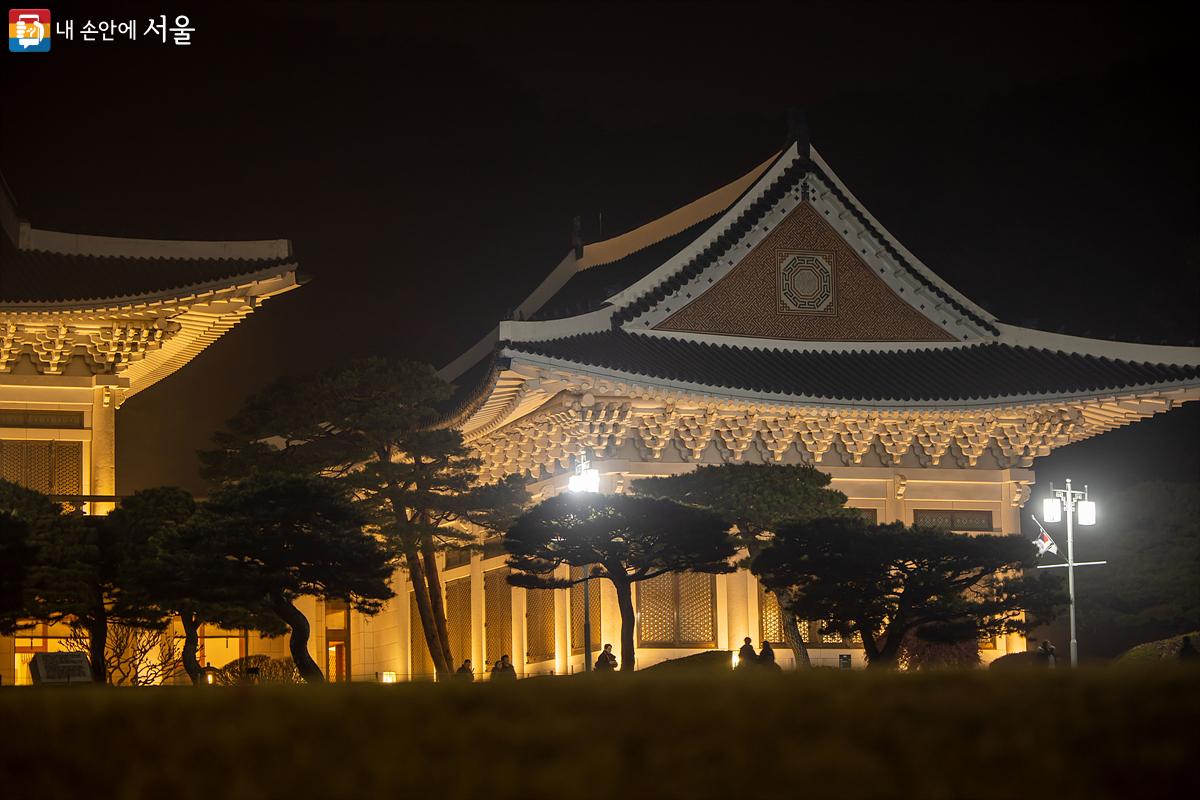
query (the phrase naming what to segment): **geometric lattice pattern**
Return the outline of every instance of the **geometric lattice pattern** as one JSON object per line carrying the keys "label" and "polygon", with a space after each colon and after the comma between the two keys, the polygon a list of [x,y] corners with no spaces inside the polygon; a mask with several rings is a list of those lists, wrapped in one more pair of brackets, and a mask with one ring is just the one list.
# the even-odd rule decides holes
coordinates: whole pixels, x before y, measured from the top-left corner
{"label": "geometric lattice pattern", "polygon": [[[584,583],[573,584],[570,590],[571,598],[571,642],[572,652],[577,654],[584,652]],[[600,621],[601,613],[600,579],[592,578],[587,581],[588,597],[588,614],[590,618],[591,638],[591,647],[594,652],[599,649],[597,645],[601,634]],[[571,580],[580,580],[584,574],[584,567],[571,566],[570,571]]]}
{"label": "geometric lattice pattern", "polygon": [[446,608],[448,633],[453,662],[453,666],[457,669],[463,660],[471,657],[471,582],[469,576],[446,582]]}
{"label": "geometric lattice pattern", "polygon": [[[767,591],[759,583],[760,636],[760,640],[769,642],[774,645],[786,645],[783,630],[783,619],[780,604],[775,594]],[[809,629],[809,623],[805,621],[799,621],[799,627],[802,640],[806,643],[810,642]]]}
{"label": "geometric lattice pattern", "polygon": [[434,680],[436,676],[436,669],[428,648],[414,592],[410,592],[409,604],[410,612],[410,636],[411,680]]}
{"label": "geometric lattice pattern", "polygon": [[778,262],[779,296],[780,310],[784,312],[832,313],[834,309],[833,253],[791,250],[778,250],[777,255]]}
{"label": "geometric lattice pattern", "polygon": [[955,531],[970,531],[993,532],[993,518],[991,510],[913,510],[913,525],[938,528]]}
{"label": "geometric lattice pattern", "polygon": [[0,477],[31,489],[47,494],[82,494],[82,442],[0,440]]}
{"label": "geometric lattice pattern", "polygon": [[554,617],[554,589],[527,589],[526,594],[526,611],[527,663],[533,664],[553,659],[555,654]]}
{"label": "geometric lattice pattern", "polygon": [[678,608],[678,617],[679,625],[677,642],[682,647],[716,647],[715,575],[687,572],[676,574],[679,601]]}
{"label": "geometric lattice pattern", "polygon": [[485,629],[485,647],[484,658],[486,664],[493,665],[503,655],[512,655],[512,590],[507,581],[508,568],[488,570],[484,575]]}
{"label": "geometric lattice pattern", "polygon": [[643,646],[666,647],[672,646],[675,640],[675,605],[674,574],[666,573],[637,583],[638,629],[638,643]]}
{"label": "geometric lattice pattern", "polygon": [[713,575],[686,572],[664,574],[638,584],[638,641],[641,646],[667,648],[689,648],[716,647],[715,579]]}

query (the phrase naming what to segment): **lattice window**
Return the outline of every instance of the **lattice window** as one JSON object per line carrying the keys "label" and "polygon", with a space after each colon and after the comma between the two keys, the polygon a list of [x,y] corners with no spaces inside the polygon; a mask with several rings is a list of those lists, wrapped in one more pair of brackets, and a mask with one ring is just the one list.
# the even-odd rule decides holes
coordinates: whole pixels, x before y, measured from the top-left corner
{"label": "lattice window", "polygon": [[878,509],[872,508],[855,508],[854,510],[858,512],[864,521],[868,524],[873,525],[878,524]]}
{"label": "lattice window", "polygon": [[414,680],[433,680],[436,676],[436,669],[428,648],[414,592],[410,592],[410,651],[411,669],[410,678]]}
{"label": "lattice window", "polygon": [[555,654],[554,615],[554,589],[528,589],[526,593],[526,619],[527,663],[532,664],[554,659]]}
{"label": "lattice window", "polygon": [[[571,644],[573,653],[578,654],[584,652],[584,598],[583,583],[573,584],[570,591],[571,597]],[[598,650],[597,644],[601,635],[601,610],[600,579],[593,578],[587,581],[588,589],[588,602],[591,632],[591,643],[593,651]],[[569,575],[573,581],[583,577],[584,567],[571,566]]]}
{"label": "lattice window", "polygon": [[676,627],[675,618],[676,602],[674,584],[674,575],[668,573],[637,583],[638,629],[639,644],[646,646],[673,646],[676,638]]}
{"label": "lattice window", "polygon": [[639,644],[643,646],[671,648],[675,647],[690,648],[716,647],[715,576],[696,573],[668,573],[637,584]]}
{"label": "lattice window", "polygon": [[[778,600],[774,593],[768,591],[759,583],[760,637],[760,641],[766,641],[776,645],[787,645],[783,632],[783,620],[782,611]],[[801,637],[806,643],[810,641],[809,630],[809,622],[800,620],[799,627]]]}
{"label": "lattice window", "polygon": [[471,657],[471,582],[469,576],[446,582],[446,607],[449,642],[453,659],[453,665],[456,669],[464,660]]}
{"label": "lattice window", "polygon": [[685,572],[677,574],[678,594],[679,598],[678,613],[679,626],[678,639],[680,646],[689,647],[716,647],[715,576],[708,574]]}
{"label": "lattice window", "polygon": [[512,647],[512,590],[507,581],[508,569],[496,569],[484,572],[485,632],[485,647],[484,658],[486,663],[492,665],[503,655],[511,655]]}
{"label": "lattice window", "polygon": [[82,442],[22,441],[7,440],[0,442],[0,477],[46,494],[80,494],[82,490]]}
{"label": "lattice window", "polygon": [[956,531],[978,531],[989,532],[993,531],[993,516],[991,510],[942,510],[913,510],[913,524],[926,527],[933,527]]}

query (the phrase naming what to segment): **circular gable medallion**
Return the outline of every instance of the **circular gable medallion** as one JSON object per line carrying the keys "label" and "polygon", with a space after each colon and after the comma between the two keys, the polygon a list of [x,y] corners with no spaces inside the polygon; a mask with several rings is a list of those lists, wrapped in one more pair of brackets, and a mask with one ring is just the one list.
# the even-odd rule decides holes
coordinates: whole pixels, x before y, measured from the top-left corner
{"label": "circular gable medallion", "polygon": [[781,250],[778,254],[779,302],[781,311],[805,313],[832,311],[834,298],[833,259],[832,253],[807,251]]}

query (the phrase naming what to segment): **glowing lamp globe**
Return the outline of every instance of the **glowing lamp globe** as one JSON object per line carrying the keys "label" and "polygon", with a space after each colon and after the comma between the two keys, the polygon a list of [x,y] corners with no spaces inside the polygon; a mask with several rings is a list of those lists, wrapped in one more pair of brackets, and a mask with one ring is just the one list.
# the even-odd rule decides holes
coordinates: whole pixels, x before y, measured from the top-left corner
{"label": "glowing lamp globe", "polygon": [[1056,523],[1061,521],[1062,508],[1061,501],[1056,497],[1043,499],[1043,518],[1046,523]]}
{"label": "glowing lamp globe", "polygon": [[1094,501],[1086,500],[1082,500],[1077,503],[1077,520],[1080,525],[1089,526],[1096,524],[1096,505]]}
{"label": "glowing lamp globe", "polygon": [[571,492],[592,492],[594,493],[599,491],[599,472],[595,469],[584,469],[579,474],[573,475],[568,478],[568,490]]}

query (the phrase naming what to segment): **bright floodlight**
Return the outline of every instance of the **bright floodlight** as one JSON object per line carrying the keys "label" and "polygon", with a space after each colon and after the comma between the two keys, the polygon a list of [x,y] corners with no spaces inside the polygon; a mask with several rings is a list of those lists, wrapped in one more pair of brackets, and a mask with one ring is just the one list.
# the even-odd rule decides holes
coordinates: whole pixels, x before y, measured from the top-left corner
{"label": "bright floodlight", "polygon": [[1056,497],[1043,499],[1043,518],[1045,523],[1058,523],[1061,519],[1062,508],[1060,499]]}
{"label": "bright floodlight", "polygon": [[1096,521],[1096,505],[1094,501],[1086,500],[1080,500],[1077,504],[1077,520],[1080,525],[1087,526],[1094,525]]}
{"label": "bright floodlight", "polygon": [[578,474],[570,476],[568,480],[568,490],[572,492],[599,492],[599,472],[595,469],[585,469]]}

